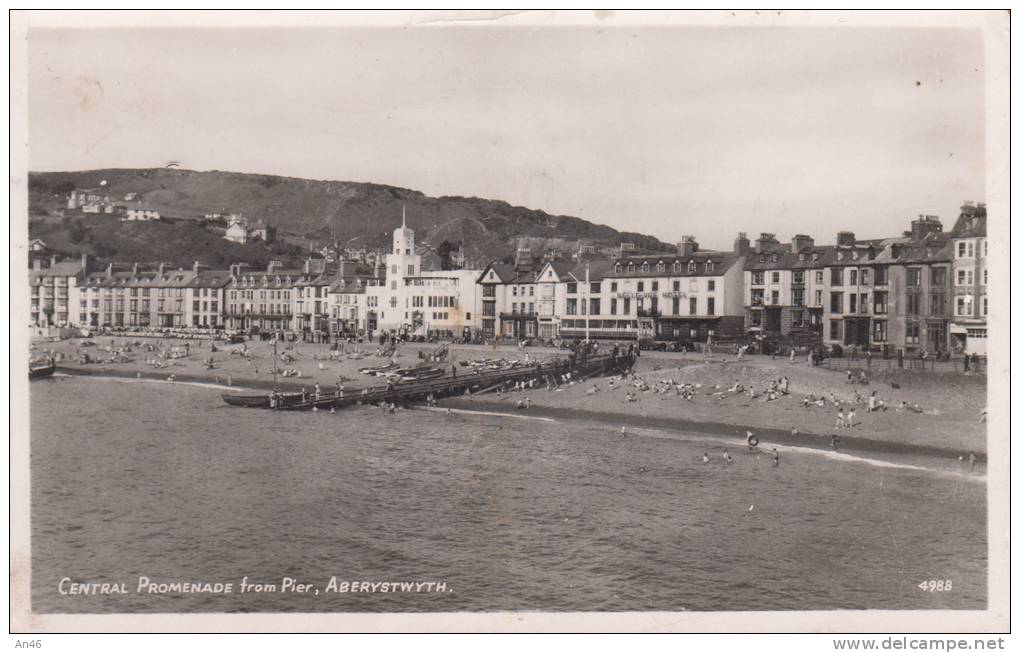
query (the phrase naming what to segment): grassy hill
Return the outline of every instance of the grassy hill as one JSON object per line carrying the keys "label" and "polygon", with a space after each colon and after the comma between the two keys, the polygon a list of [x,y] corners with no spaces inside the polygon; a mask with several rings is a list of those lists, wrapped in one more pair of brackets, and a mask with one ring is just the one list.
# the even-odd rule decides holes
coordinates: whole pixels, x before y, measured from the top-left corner
{"label": "grassy hill", "polygon": [[[515,237],[585,239],[599,244],[616,245],[625,240],[647,251],[672,251],[672,247],[650,236],[620,231],[570,216],[556,216],[494,200],[460,197],[428,197],[418,191],[376,184],[315,180],[215,171],[204,172],[162,168],[30,173],[30,212],[37,217],[63,207],[70,188],[98,188],[104,180],[103,192],[120,203],[128,193],[138,193],[139,199],[165,215],[191,217],[213,212],[241,213],[250,219],[263,219],[278,228],[280,235],[292,243],[336,241],[373,247],[387,247],[392,229],[400,225],[402,207],[406,205],[408,225],[415,229],[418,240],[437,246],[444,240],[464,244],[467,256],[495,260],[511,254]],[[166,225],[118,223],[100,227],[89,230],[98,242],[109,238],[119,258],[144,258],[167,245],[167,239],[182,238],[192,258],[217,256],[242,260],[264,250],[238,251],[199,225]],[[31,220],[32,234],[55,244],[61,240],[60,228],[40,229],[47,221]]]}

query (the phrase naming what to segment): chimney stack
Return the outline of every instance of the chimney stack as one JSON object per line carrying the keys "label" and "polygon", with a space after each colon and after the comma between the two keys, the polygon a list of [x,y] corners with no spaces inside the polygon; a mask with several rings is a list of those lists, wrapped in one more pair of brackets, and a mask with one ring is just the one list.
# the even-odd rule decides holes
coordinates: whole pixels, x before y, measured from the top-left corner
{"label": "chimney stack", "polygon": [[779,244],[774,233],[762,232],[759,237],[755,242],[755,249],[756,253],[763,253],[773,248]]}
{"label": "chimney stack", "polygon": [[112,262],[109,262],[106,271],[106,278],[111,278],[113,273],[113,269],[114,267]]}
{"label": "chimney stack", "polygon": [[132,276],[137,276],[138,272],[138,264],[139,263],[135,262],[132,265]]}
{"label": "chimney stack", "polygon": [[81,265],[84,273],[87,274],[90,272],[93,262],[92,257],[86,253],[81,253]]}
{"label": "chimney stack", "polygon": [[163,276],[165,271],[166,265],[164,262],[160,262],[158,266],[158,273],[159,277]]}
{"label": "chimney stack", "polygon": [[853,246],[856,241],[854,232],[848,231],[840,231],[837,235],[837,246]]}
{"label": "chimney stack", "polygon": [[690,256],[698,250],[698,245],[694,237],[689,235],[683,235],[677,246],[677,256],[686,257]]}
{"label": "chimney stack", "polygon": [[807,235],[799,234],[794,236],[791,242],[791,249],[792,253],[798,254],[807,249],[814,248],[814,243],[813,238]]}
{"label": "chimney stack", "polygon": [[739,256],[745,256],[751,253],[751,245],[749,240],[747,237],[746,232],[739,232],[737,237],[734,242],[734,252]]}
{"label": "chimney stack", "polygon": [[911,226],[910,237],[916,240],[922,240],[930,234],[942,233],[942,227],[940,219],[934,215],[926,215],[922,214],[916,219],[911,222]]}

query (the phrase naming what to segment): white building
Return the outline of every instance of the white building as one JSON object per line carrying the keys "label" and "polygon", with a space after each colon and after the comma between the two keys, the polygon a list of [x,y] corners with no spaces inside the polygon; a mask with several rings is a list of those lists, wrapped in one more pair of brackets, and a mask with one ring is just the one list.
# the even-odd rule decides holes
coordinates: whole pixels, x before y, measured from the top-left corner
{"label": "white building", "polygon": [[406,226],[406,214],[401,227],[393,231],[393,248],[385,257],[385,277],[370,282],[366,289],[366,327],[370,337],[376,330],[422,336],[461,337],[467,328],[473,330],[478,327],[478,289],[475,282],[479,274],[479,270],[422,271],[421,255],[416,254],[413,230]]}
{"label": "white building", "polygon": [[224,237],[226,240],[244,245],[249,241],[250,235],[247,220],[239,215],[231,215],[227,229]]}
{"label": "white building", "polygon": [[122,221],[153,221],[162,219],[158,211],[134,208],[136,209],[128,209]]}

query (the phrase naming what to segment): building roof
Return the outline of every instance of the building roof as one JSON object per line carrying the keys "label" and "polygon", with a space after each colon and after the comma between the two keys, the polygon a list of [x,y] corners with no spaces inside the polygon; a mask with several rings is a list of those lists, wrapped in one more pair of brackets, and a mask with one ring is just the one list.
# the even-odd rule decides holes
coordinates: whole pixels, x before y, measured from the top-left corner
{"label": "building roof", "polygon": [[108,275],[106,271],[92,273],[87,277],[83,285],[99,288],[134,287],[182,288],[191,287],[196,276],[192,270],[165,270],[162,275],[156,270],[127,270],[125,271],[114,271]]}
{"label": "building roof", "polygon": [[203,270],[194,276],[191,287],[208,288],[217,288],[224,287],[230,283],[230,270]]}
{"label": "building roof", "polygon": [[65,261],[56,263],[47,268],[43,268],[39,270],[30,269],[30,278],[57,277],[68,277],[81,275],[84,272],[80,261]]}
{"label": "building roof", "polygon": [[959,216],[950,233],[951,238],[967,238],[986,237],[987,233],[987,213],[983,210],[979,212],[964,212]]}
{"label": "building roof", "polygon": [[[595,259],[584,263],[580,263],[575,265],[567,272],[566,276],[577,281],[582,282],[587,278],[592,282],[600,281],[610,274],[614,269],[614,261],[609,259]],[[563,279],[563,275],[559,275]]]}
{"label": "building roof", "polygon": [[[355,277],[336,278],[330,285],[329,290],[332,293],[343,293],[347,294],[358,293],[364,293],[367,286],[367,278]],[[361,281],[360,285],[357,281]]]}
{"label": "building roof", "polygon": [[477,278],[477,282],[480,283],[487,281],[486,276],[490,270],[494,272],[499,282],[504,284],[519,283],[535,283],[539,270],[519,271],[513,264],[502,264],[492,263],[485,267]]}
{"label": "building roof", "polygon": [[900,264],[949,262],[953,259],[952,244],[946,234],[938,233],[919,240],[913,240],[909,238],[894,238],[886,240],[883,248],[876,256],[874,262],[886,264]]}
{"label": "building roof", "polygon": [[540,269],[539,273],[543,272],[547,267],[551,269],[559,280],[563,280],[574,268],[575,264],[570,262],[556,261],[546,262]]}
{"label": "building roof", "polygon": [[[624,256],[615,260],[612,267],[603,277],[608,278],[640,278],[663,275],[676,276],[718,276],[723,274],[742,258],[732,252],[708,251],[699,251],[687,256],[669,255],[654,255]],[[658,271],[659,262],[664,265],[665,271]],[[644,263],[648,263],[649,269],[644,271]],[[690,269],[690,262],[694,262],[694,270]],[[712,262],[712,268],[708,269],[708,262]]]}

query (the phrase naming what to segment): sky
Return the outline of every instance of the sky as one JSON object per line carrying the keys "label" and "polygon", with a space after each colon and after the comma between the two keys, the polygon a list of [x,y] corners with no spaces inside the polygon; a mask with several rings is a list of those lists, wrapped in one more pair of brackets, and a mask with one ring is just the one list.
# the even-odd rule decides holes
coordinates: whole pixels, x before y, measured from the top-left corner
{"label": "sky", "polygon": [[737,232],[774,232],[784,241],[797,232],[812,235],[819,244],[833,242],[837,231],[850,230],[865,238],[897,235],[918,214],[936,214],[950,228],[964,200],[985,201],[984,64],[981,31],[947,28],[629,26],[609,23],[600,27],[503,27],[472,24],[371,27],[195,29],[32,29],[29,34],[29,166],[34,171],[161,166],[171,160],[193,170],[221,170],[376,183],[412,188],[432,196],[459,195],[492,198],[675,241],[690,233],[705,247],[729,248]]}

